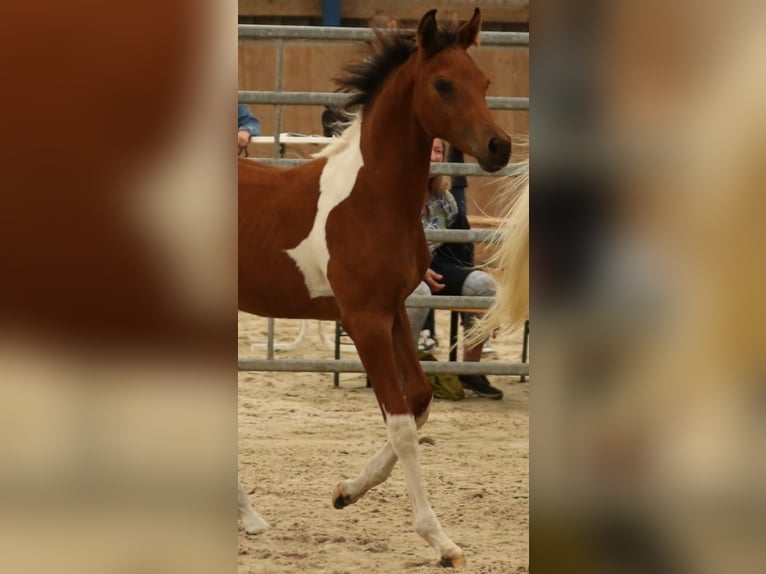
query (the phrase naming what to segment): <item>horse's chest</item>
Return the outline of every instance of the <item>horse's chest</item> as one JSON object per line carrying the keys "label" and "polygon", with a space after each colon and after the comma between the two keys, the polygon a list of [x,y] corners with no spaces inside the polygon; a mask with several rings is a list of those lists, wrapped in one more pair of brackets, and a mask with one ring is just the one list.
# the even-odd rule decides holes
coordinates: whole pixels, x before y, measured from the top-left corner
{"label": "horse's chest", "polygon": [[302,275],[310,297],[314,298],[334,295],[327,276],[327,271],[330,255],[327,243],[327,222],[331,212],[350,195],[354,188],[359,170],[363,165],[363,159],[359,145],[360,129],[355,125],[358,133],[351,134],[351,140],[344,150],[328,158],[319,180],[320,191],[315,218],[309,234],[294,248],[286,251],[295,263]]}

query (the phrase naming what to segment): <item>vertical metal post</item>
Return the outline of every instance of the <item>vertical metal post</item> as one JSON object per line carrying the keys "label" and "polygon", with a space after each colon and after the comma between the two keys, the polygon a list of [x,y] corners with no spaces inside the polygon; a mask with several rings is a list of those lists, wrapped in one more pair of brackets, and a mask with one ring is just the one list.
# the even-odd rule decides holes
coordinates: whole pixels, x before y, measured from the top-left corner
{"label": "vertical metal post", "polygon": [[275,322],[274,318],[268,318],[268,328],[267,351],[267,359],[274,359],[274,342],[275,326]]}
{"label": "vertical metal post", "polygon": [[[341,329],[341,325],[340,321],[336,321],[335,326],[335,335],[334,356],[336,360],[340,360],[340,347]],[[339,388],[339,372],[335,372],[333,378],[334,386]]]}
{"label": "vertical metal post", "polygon": [[[282,105],[278,104],[275,107],[274,134],[274,140],[272,156],[275,160],[281,157],[281,146],[280,139],[282,116]],[[277,39],[276,66],[276,74],[275,91],[282,91],[283,55],[284,57],[284,38]]]}
{"label": "vertical metal post", "polygon": [[450,344],[449,361],[456,361],[457,359],[458,328],[458,312],[454,311],[451,311],[450,322],[450,331],[449,340]]}
{"label": "vertical metal post", "polygon": [[340,26],[340,0],[323,0],[323,26]]}
{"label": "vertical metal post", "polygon": [[[527,363],[528,353],[529,327],[529,320],[525,321],[523,338],[522,353],[521,359],[522,363]],[[520,377],[520,382],[525,382],[526,378],[523,374]]]}
{"label": "vertical metal post", "polygon": [[[282,105],[276,105],[275,113],[274,138],[274,143],[272,155],[275,160],[281,157],[280,133],[281,131],[281,119]],[[277,41],[276,64],[276,70],[275,91],[282,91],[283,54],[284,48],[284,40],[280,37]],[[275,323],[274,318],[268,318],[268,325],[267,352],[267,359],[274,359],[274,345]]]}

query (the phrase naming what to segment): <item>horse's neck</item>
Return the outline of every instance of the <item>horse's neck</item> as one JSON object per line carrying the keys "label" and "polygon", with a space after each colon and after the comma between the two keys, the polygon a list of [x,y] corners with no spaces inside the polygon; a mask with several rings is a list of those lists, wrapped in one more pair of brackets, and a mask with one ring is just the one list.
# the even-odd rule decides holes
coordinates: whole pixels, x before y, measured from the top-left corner
{"label": "horse's neck", "polygon": [[368,150],[373,161],[382,164],[380,169],[374,170],[378,174],[384,174],[385,182],[376,182],[376,187],[381,186],[386,194],[401,196],[396,200],[402,205],[406,205],[409,212],[419,217],[425,196],[430,160],[430,138],[418,121],[412,104],[414,83],[409,61],[394,73],[364,112],[362,123],[361,146],[363,150]]}

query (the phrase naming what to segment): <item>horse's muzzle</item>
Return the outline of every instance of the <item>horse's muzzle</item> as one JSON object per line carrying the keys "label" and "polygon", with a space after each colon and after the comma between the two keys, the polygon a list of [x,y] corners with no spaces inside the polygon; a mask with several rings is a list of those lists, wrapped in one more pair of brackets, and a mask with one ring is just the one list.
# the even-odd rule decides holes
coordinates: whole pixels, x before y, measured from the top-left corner
{"label": "horse's muzzle", "polygon": [[492,137],[489,141],[486,148],[485,153],[477,157],[480,165],[486,172],[494,172],[499,170],[508,164],[511,154],[511,142],[510,138],[504,137]]}

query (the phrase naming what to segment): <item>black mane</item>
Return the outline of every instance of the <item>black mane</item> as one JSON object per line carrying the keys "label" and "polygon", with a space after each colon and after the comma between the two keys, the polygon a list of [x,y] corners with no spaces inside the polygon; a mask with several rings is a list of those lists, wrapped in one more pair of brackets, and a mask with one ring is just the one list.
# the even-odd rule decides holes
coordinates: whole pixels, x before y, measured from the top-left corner
{"label": "black mane", "polygon": [[[344,106],[345,111],[367,104],[379,90],[387,77],[397,68],[403,64],[417,49],[416,45],[415,34],[408,32],[381,33],[376,31],[376,39],[366,42],[368,54],[361,63],[352,64],[344,68],[345,74],[334,80],[340,91],[354,94]],[[430,58],[442,50],[456,42],[457,34],[457,27],[439,28],[425,54],[426,58]]]}

